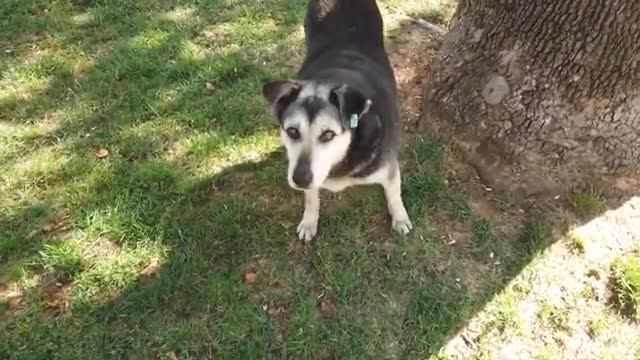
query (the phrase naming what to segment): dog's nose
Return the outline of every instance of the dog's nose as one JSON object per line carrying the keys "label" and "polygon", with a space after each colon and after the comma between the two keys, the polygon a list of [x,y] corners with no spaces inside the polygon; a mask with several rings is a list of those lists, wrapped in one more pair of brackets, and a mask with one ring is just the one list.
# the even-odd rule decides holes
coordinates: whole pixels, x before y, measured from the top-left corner
{"label": "dog's nose", "polygon": [[312,181],[312,176],[311,172],[307,169],[307,170],[302,169],[301,170],[299,166],[294,172],[292,176],[293,181],[298,187],[303,188],[308,188]]}
{"label": "dog's nose", "polygon": [[302,160],[295,169],[292,175],[292,180],[298,187],[303,188],[308,188],[311,183],[313,179],[312,173],[307,163]]}

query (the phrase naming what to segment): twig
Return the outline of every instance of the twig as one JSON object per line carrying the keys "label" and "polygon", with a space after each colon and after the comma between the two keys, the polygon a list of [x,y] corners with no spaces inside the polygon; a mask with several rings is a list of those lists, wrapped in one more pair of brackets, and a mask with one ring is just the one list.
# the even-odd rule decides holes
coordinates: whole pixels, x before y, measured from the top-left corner
{"label": "twig", "polygon": [[477,346],[475,342],[464,333],[461,333],[461,337],[465,344],[468,348],[473,349],[477,348]]}
{"label": "twig", "polygon": [[412,19],[413,22],[422,27],[429,30],[437,33],[438,34],[442,36],[446,35],[447,31],[439,26],[432,23],[423,19]]}
{"label": "twig", "polygon": [[419,26],[436,33],[441,36],[444,36],[447,32],[445,29],[426,20],[418,18],[414,18],[404,13],[399,13],[397,16],[404,19],[412,22]]}

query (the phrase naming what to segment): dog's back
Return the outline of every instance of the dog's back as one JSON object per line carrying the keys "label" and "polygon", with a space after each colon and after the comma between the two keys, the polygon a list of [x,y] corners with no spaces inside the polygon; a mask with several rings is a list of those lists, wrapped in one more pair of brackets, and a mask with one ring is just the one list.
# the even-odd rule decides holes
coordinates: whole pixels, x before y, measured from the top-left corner
{"label": "dog's back", "polygon": [[357,49],[366,54],[378,54],[384,51],[383,22],[375,0],[310,0],[307,15],[305,21],[305,30],[307,41],[307,48],[309,57],[315,57],[317,53],[332,48]]}

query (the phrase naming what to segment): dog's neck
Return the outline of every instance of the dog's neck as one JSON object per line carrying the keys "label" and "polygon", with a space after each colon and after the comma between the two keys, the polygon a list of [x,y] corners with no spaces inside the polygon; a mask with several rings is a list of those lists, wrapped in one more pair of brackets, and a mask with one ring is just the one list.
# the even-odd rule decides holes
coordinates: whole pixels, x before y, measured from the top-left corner
{"label": "dog's neck", "polygon": [[362,118],[357,129],[350,129],[346,131],[352,131],[352,141],[344,159],[332,168],[329,174],[329,178],[350,177],[363,177],[369,175],[377,166],[380,160],[382,151],[381,146],[384,134],[377,114],[374,109],[369,115]]}

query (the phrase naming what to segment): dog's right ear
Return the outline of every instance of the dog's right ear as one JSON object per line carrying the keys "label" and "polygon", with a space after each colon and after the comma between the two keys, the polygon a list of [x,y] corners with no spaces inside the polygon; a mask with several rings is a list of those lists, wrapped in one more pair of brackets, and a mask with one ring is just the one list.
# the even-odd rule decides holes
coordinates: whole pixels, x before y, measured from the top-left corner
{"label": "dog's right ear", "polygon": [[354,128],[358,126],[359,118],[367,114],[370,109],[372,103],[370,99],[366,98],[361,92],[347,85],[344,84],[331,90],[329,97],[329,101],[338,108],[343,126],[347,128]]}
{"label": "dog's right ear", "polygon": [[262,90],[263,96],[271,106],[276,116],[280,119],[282,113],[299,95],[301,88],[300,84],[294,81],[279,80],[277,81],[272,81],[264,84]]}

